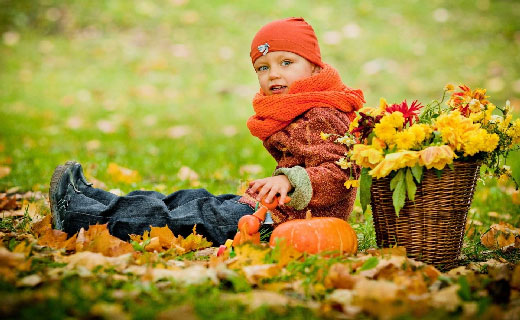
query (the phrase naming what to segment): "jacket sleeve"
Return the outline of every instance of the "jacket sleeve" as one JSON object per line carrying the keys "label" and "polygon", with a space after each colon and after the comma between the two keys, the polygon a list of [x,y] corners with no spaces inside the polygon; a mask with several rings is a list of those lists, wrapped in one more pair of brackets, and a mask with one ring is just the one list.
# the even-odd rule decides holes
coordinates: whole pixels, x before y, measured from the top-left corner
{"label": "jacket sleeve", "polygon": [[[337,135],[343,136],[348,129],[350,121],[347,115],[337,110],[328,108],[314,108],[307,112],[296,124],[291,131],[290,141],[287,145],[288,151],[295,157],[300,159],[302,166],[295,166],[288,168],[277,168],[274,174],[285,174],[293,185],[294,189],[291,195],[291,201],[287,204],[297,210],[302,210],[308,206],[317,207],[327,207],[351,196],[346,190],[344,184],[349,178],[357,179],[360,173],[357,167],[345,170],[340,168],[335,162],[342,158],[348,150],[346,146],[335,142]],[[320,135],[321,132],[333,135],[323,141]]]}

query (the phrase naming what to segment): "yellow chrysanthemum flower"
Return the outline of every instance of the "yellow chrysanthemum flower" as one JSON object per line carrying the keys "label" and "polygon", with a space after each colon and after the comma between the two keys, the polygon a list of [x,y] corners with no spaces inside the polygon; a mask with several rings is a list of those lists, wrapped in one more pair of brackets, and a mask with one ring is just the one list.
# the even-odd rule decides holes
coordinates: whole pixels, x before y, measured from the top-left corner
{"label": "yellow chrysanthemum flower", "polygon": [[494,104],[490,103],[486,106],[486,110],[484,112],[484,118],[482,122],[485,124],[486,124],[491,120],[493,111],[497,108],[496,107]]}
{"label": "yellow chrysanthemum flower", "polygon": [[444,91],[449,91],[447,92],[454,91],[455,88],[453,84],[446,84],[444,88]]}
{"label": "yellow chrysanthemum flower", "polygon": [[490,152],[494,150],[497,146],[499,141],[499,136],[495,134],[490,134],[484,129],[481,128],[477,130],[466,136],[463,144],[463,148],[466,155],[473,155],[481,151],[486,152]]}
{"label": "yellow chrysanthemum flower", "polygon": [[508,130],[506,132],[507,135],[512,138],[512,144],[516,144],[520,143],[520,119],[516,119],[512,124]]}
{"label": "yellow chrysanthemum flower", "polygon": [[387,144],[387,145],[391,145],[394,144],[395,136],[397,132],[397,130],[391,125],[387,123],[383,123],[381,122],[377,124],[376,124],[373,131],[377,137]]}
{"label": "yellow chrysanthemum flower", "polygon": [[403,150],[398,152],[387,154],[384,159],[375,167],[368,173],[375,178],[379,178],[387,176],[391,171],[397,170],[406,167],[412,167],[416,165],[420,154],[416,151]]}
{"label": "yellow chrysanthemum flower", "polygon": [[451,146],[456,150],[460,151],[462,148],[464,139],[466,135],[469,135],[480,128],[480,124],[474,124],[470,119],[465,117],[461,115],[459,111],[454,111],[448,114],[443,114],[436,119],[434,126],[441,134],[443,141]]}
{"label": "yellow chrysanthemum flower", "polygon": [[404,117],[402,113],[398,111],[394,112],[386,115],[381,118],[380,123],[383,125],[388,125],[394,128],[398,129],[402,129],[404,122]]}
{"label": "yellow chrysanthemum flower", "polygon": [[359,180],[347,180],[344,184],[344,186],[348,189],[349,189],[353,187],[359,187]]}
{"label": "yellow chrysanthemum flower", "polygon": [[429,138],[432,133],[432,129],[429,125],[425,124],[414,124],[407,130],[410,130],[414,135],[416,144],[421,144],[425,139]]}
{"label": "yellow chrysanthemum flower", "polygon": [[474,113],[471,113],[469,117],[474,123],[476,122],[480,122],[484,120],[485,118],[485,113],[483,112],[478,112]]}
{"label": "yellow chrysanthemum flower", "polygon": [[395,138],[395,143],[397,146],[398,150],[407,150],[412,148],[416,143],[416,138],[414,134],[414,133],[409,130],[405,130],[403,131],[397,132]]}
{"label": "yellow chrysanthemum flower", "polygon": [[368,167],[373,168],[380,162],[384,159],[382,151],[367,145],[360,144],[356,144],[353,148],[350,159],[355,162],[362,167]]}
{"label": "yellow chrysanthemum flower", "polygon": [[444,168],[446,164],[451,164],[456,156],[452,149],[447,145],[440,146],[432,146],[428,147],[423,150],[419,151],[419,157],[418,161],[419,165],[424,166],[428,169],[433,167],[440,170]]}

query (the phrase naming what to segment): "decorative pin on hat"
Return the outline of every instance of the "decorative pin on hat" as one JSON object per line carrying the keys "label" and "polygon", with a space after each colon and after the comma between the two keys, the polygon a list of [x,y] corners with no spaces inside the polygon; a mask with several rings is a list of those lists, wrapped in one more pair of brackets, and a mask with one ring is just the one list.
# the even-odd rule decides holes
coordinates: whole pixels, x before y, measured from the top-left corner
{"label": "decorative pin on hat", "polygon": [[268,43],[266,43],[257,47],[259,52],[263,53],[262,54],[262,55],[266,55],[268,53],[269,49],[269,47],[270,47]]}

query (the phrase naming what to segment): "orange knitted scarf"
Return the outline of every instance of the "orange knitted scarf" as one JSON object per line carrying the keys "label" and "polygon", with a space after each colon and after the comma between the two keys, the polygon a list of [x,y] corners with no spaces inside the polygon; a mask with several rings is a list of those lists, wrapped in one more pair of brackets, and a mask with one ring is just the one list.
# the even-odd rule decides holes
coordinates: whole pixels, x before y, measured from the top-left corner
{"label": "orange knitted scarf", "polygon": [[298,116],[310,109],[316,107],[331,107],[349,113],[349,117],[352,119],[356,116],[352,111],[359,110],[365,101],[361,90],[353,90],[344,85],[337,71],[329,65],[325,64],[324,68],[317,74],[307,78],[294,82],[286,94],[274,95],[267,96],[261,91],[256,94],[253,100],[253,106],[255,114],[248,119],[247,125],[252,135],[256,136],[263,141],[273,134],[284,128]]}

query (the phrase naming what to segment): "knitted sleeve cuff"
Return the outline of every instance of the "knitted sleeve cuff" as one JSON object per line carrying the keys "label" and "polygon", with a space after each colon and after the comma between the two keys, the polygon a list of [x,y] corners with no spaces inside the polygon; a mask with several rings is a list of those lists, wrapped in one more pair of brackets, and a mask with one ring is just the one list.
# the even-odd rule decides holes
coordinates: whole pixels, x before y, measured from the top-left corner
{"label": "knitted sleeve cuff", "polygon": [[290,168],[280,168],[275,170],[273,175],[278,175],[282,174],[286,175],[294,189],[293,193],[288,193],[292,200],[286,204],[292,207],[297,210],[302,210],[308,205],[311,200],[313,192],[311,182],[308,174],[305,168],[299,166],[295,166]]}

